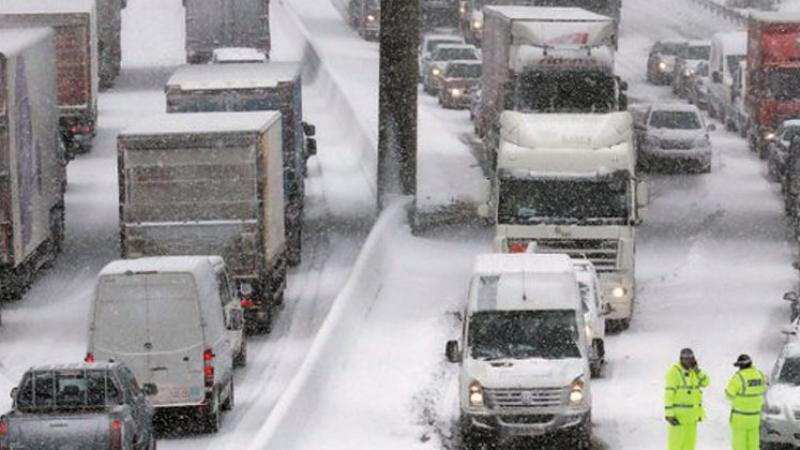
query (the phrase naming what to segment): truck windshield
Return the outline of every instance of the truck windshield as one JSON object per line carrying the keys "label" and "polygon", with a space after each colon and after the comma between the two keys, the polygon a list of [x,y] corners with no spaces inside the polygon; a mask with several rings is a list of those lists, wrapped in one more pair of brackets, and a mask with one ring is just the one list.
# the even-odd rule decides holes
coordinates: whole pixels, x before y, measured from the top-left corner
{"label": "truck windshield", "polygon": [[710,46],[691,46],[689,47],[685,47],[681,54],[684,59],[691,60],[708,60],[710,56]]}
{"label": "truck windshield", "polygon": [[772,99],[779,100],[793,100],[800,99],[800,68],[791,68],[787,69],[776,69],[768,72],[768,77],[767,96]]}
{"label": "truck windshield", "polygon": [[520,77],[516,87],[517,91],[514,96],[517,103],[513,109],[524,112],[588,112],[603,113],[616,110],[617,96],[615,79],[612,75],[598,72],[594,73],[578,71],[556,71],[550,72],[528,71]]}
{"label": "truck windshield", "polygon": [[469,320],[468,344],[472,358],[482,360],[542,358],[549,359],[580,358],[581,354],[578,344],[579,337],[575,311],[567,310],[511,311],[500,311],[495,310],[478,312],[472,315]]}
{"label": "truck windshield", "polygon": [[481,65],[477,64],[464,64],[450,63],[447,67],[445,74],[445,78],[479,78],[481,75]]}
{"label": "truck windshield", "polygon": [[663,55],[671,55],[675,56],[685,47],[686,43],[658,43],[654,49],[654,52]]}
{"label": "truck windshield", "polygon": [[503,179],[500,184],[500,192],[498,210],[498,222],[502,224],[561,223],[607,222],[610,218],[616,221],[624,220],[628,215],[627,183],[618,180],[608,181],[586,180],[547,180]]}
{"label": "truck windshield", "polygon": [[106,370],[57,370],[55,371],[38,371],[30,372],[24,377],[17,395],[17,409],[24,411],[61,410],[95,408],[119,404],[121,400],[120,392],[112,378],[108,377]]}
{"label": "truck windshield", "polygon": [[800,358],[787,358],[784,362],[778,377],[778,383],[794,385],[795,386],[800,386]]}

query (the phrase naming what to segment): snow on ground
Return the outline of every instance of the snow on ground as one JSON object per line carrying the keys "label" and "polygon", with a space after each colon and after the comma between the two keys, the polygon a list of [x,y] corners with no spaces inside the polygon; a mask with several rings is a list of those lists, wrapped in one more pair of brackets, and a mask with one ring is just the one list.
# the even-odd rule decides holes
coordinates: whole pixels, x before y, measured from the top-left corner
{"label": "snow on ground", "polygon": [[[745,142],[733,134],[720,130],[711,135],[716,154],[711,175],[651,175],[651,215],[641,228],[637,256],[637,307],[631,330],[607,339],[609,366],[604,379],[595,381],[594,428],[598,449],[653,449],[665,446],[666,428],[663,418],[663,376],[683,346],[694,346],[701,366],[711,374],[713,384],[705,396],[709,419],[700,427],[699,448],[729,449],[728,410],[721,391],[734,369],[731,364],[739,353],[749,352],[764,371],[770,370],[783,339],[779,331],[788,321],[788,306],[780,298],[797,280],[791,265],[794,249],[789,238],[777,187],[766,182],[764,163],[749,152]],[[444,341],[458,336],[459,325],[452,313],[463,305],[473,256],[490,250],[491,230],[452,228],[419,238],[402,226],[388,240],[388,245],[403,250],[389,254],[383,264],[391,268],[377,294],[364,293],[366,306],[357,317],[349,317],[350,332],[360,338],[332,350],[337,364],[312,381],[328,388],[314,406],[302,411],[305,428],[291,445],[263,446],[282,450],[330,448],[434,449],[454,447],[453,428],[457,415],[456,366],[444,363]],[[667,88],[646,85],[644,79],[646,55],[654,40],[671,37],[708,38],[715,31],[730,29],[734,26],[686,1],[637,0],[625,2],[617,71],[631,82],[631,97],[637,102],[676,101]],[[467,113],[440,111],[432,99],[421,96],[420,117],[440,117],[450,138],[462,139],[469,132]],[[469,160],[467,152],[457,157]]]}
{"label": "snow on ground", "polygon": [[[174,68],[183,62],[183,8],[178,0],[135,0],[123,12],[123,70],[114,88],[100,95],[98,129],[92,152],[77,157],[68,167],[65,250],[52,269],[42,274],[22,300],[4,305],[3,323],[0,327],[0,393],[7,393],[30,365],[80,361],[85,354],[89,308],[95,276],[102,266],[119,256],[116,134],[127,126],[165,109],[163,86]],[[286,300],[271,334],[248,339],[248,366],[236,372],[236,408],[223,417],[223,429],[217,436],[170,436],[158,442],[161,449],[220,447],[221,442],[239,442],[239,448],[261,424],[300,365],[312,339],[327,314],[332,300],[350,273],[351,266],[373,220],[371,184],[359,169],[352,134],[342,130],[349,117],[330,113],[340,109],[341,96],[323,73],[314,73],[316,83],[306,86],[305,116],[317,126],[320,155],[309,161],[303,264],[290,272]],[[301,59],[305,51],[304,36],[296,34],[296,23],[277,1],[272,6],[274,59]],[[0,396],[0,410],[10,408],[10,398],[4,394]]]}

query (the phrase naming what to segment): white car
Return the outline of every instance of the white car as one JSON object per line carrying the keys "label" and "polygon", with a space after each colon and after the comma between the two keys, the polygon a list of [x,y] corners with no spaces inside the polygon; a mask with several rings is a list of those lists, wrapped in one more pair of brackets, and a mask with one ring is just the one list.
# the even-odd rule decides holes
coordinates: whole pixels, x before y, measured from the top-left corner
{"label": "white car", "polygon": [[601,289],[599,289],[597,273],[595,267],[588,259],[574,259],[573,263],[581,296],[587,337],[589,344],[589,360],[592,377],[600,377],[605,363],[605,347],[604,342],[606,330],[606,317],[611,311],[610,304],[606,302]]}
{"label": "white car", "polygon": [[638,161],[639,167],[648,170],[653,169],[659,166],[681,169],[690,168],[703,173],[707,173],[711,171],[712,148],[708,131],[715,131],[714,125],[707,126],[697,106],[675,103],[664,104],[652,105],[648,111],[643,124],[637,125]]}
{"label": "white car", "polygon": [[770,376],[770,384],[767,391],[762,416],[761,443],[761,449],[768,450],[787,447],[796,449],[800,444],[800,399],[800,345],[796,337],[792,337],[782,350]]}
{"label": "white car", "polygon": [[468,448],[486,442],[492,449],[494,441],[501,444],[514,437],[566,434],[576,442],[569,448],[587,448],[591,438],[591,414],[592,398],[586,334],[580,294],[573,264],[566,254],[488,254],[477,257],[470,286],[461,341],[448,341],[446,351],[448,360],[460,364],[459,387],[460,409],[460,428],[463,442]]}
{"label": "white car", "polygon": [[422,80],[430,60],[431,55],[437,46],[441,44],[463,44],[464,40],[462,37],[453,35],[429,34],[424,37],[423,40],[418,49],[419,73],[420,80]]}

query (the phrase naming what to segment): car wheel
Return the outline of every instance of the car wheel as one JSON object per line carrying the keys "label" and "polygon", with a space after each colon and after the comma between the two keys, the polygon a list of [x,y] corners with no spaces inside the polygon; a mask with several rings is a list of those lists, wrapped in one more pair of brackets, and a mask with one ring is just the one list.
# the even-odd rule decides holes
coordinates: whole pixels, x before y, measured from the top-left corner
{"label": "car wheel", "polygon": [[215,434],[220,430],[221,426],[221,415],[222,411],[219,402],[219,395],[217,392],[214,402],[209,411],[205,413],[203,420],[204,424],[204,431],[209,434]]}
{"label": "car wheel", "polygon": [[222,405],[222,411],[228,411],[232,410],[235,404],[235,386],[232,378],[231,380],[230,393],[228,397]]}

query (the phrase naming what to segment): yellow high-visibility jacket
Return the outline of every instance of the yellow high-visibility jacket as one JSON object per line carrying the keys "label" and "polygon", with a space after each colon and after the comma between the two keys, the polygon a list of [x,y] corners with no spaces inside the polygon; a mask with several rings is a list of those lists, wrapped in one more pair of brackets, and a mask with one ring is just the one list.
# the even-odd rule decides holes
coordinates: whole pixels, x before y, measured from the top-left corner
{"label": "yellow high-visibility jacket", "polygon": [[665,388],[665,417],[675,417],[680,423],[697,422],[703,420],[705,413],[702,404],[702,389],[709,386],[709,377],[701,370],[684,369],[679,363],[667,370]]}
{"label": "yellow high-visibility jacket", "polygon": [[739,370],[730,380],[725,391],[726,397],[731,403],[731,425],[735,427],[750,428],[757,428],[760,424],[760,417],[765,395],[768,385],[767,380],[763,373],[751,366],[750,368]]}

